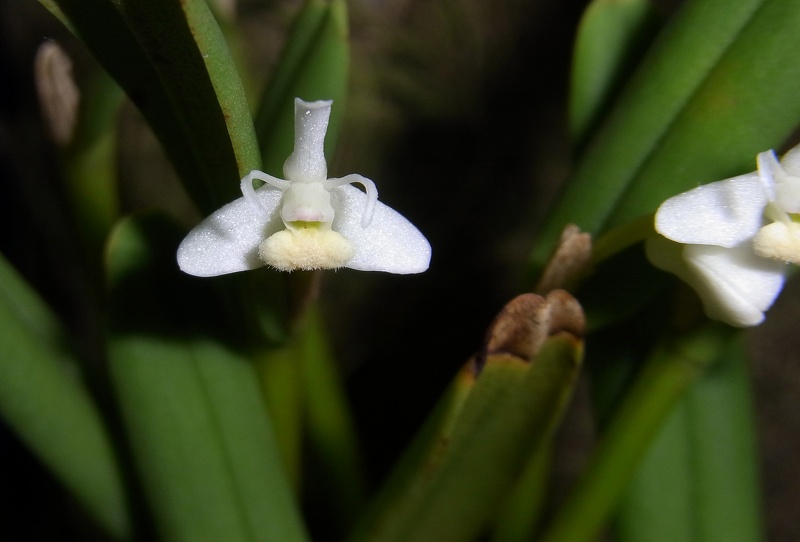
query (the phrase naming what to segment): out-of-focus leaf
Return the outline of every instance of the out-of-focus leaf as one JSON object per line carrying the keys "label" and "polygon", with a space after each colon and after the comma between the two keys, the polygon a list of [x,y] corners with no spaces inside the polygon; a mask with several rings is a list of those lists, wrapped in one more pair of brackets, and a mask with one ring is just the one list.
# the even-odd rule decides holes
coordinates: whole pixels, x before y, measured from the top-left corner
{"label": "out-of-focus leaf", "polygon": [[577,542],[593,540],[615,509],[628,484],[662,424],[687,389],[703,371],[717,361],[724,347],[734,332],[729,326],[712,322],[663,342],[657,346],[612,414],[587,468],[541,537],[542,542]]}
{"label": "out-of-focus leaf", "polygon": [[360,527],[355,540],[384,541],[436,540],[441,541],[471,540],[483,530],[502,505],[510,488],[524,469],[531,454],[548,439],[570,396],[579,368],[582,351],[583,316],[576,301],[563,291],[554,291],[546,298],[526,293],[508,304],[491,326],[484,353],[471,362],[472,368],[480,371],[474,385],[467,387],[468,395],[455,394],[455,408],[443,410],[454,414],[430,442],[428,452],[415,464],[402,466],[410,474],[404,484],[386,486],[394,493],[381,498],[381,508]]}
{"label": "out-of-focus leaf", "polygon": [[[688,440],[686,401],[681,399],[675,406],[655,436],[619,503],[618,512],[614,519],[615,535],[624,540],[647,542],[686,540],[693,540],[693,518],[696,512],[694,500],[690,497],[695,486]],[[658,494],[656,501],[652,497]]]}
{"label": "out-of-focus leaf", "polygon": [[162,541],[301,541],[307,538],[279,457],[254,366],[230,345],[237,335],[225,326],[225,309],[202,281],[181,276],[174,263],[174,252],[181,234],[164,221],[151,217],[123,220],[115,230],[108,247],[110,298],[110,356],[111,374],[141,482]]}
{"label": "out-of-focus leaf", "polygon": [[343,116],[349,76],[349,42],[346,0],[308,0],[296,21],[280,61],[261,99],[255,121],[265,172],[282,177],[282,165],[293,149],[294,113],[294,98],[299,97],[305,101],[334,99],[329,129],[325,143],[326,155],[331,157],[331,150],[336,148],[340,124]]}
{"label": "out-of-focus leaf", "polygon": [[[366,485],[353,420],[347,406],[341,381],[334,365],[321,316],[315,307],[311,307],[299,320],[291,337],[282,347],[263,350],[256,354],[262,383],[283,459],[295,487],[314,487],[308,495],[314,516],[330,523],[327,529],[337,529],[337,533],[341,533],[351,526],[364,501]],[[313,468],[306,474],[301,472],[302,466],[310,463]],[[313,459],[304,462],[305,454]]]}
{"label": "out-of-focus leaf", "polygon": [[545,507],[550,486],[551,479],[550,470],[553,466],[553,448],[552,443],[548,443],[539,447],[529,459],[527,465],[517,481],[505,507],[495,518],[491,542],[522,542],[534,539]]}
{"label": "out-of-focus leaf", "polygon": [[330,517],[335,520],[335,527],[343,531],[351,526],[364,503],[366,488],[363,469],[363,464],[353,419],[348,406],[342,382],[330,349],[323,321],[318,309],[312,307],[306,317],[306,328],[302,334],[302,356],[300,360],[309,446],[320,471],[311,474],[316,476],[312,484],[324,498],[320,505],[330,511]]}
{"label": "out-of-focus leaf", "polygon": [[635,181],[617,204],[607,224],[613,226],[654,210],[667,198],[703,183],[755,170],[756,153],[772,148],[778,149],[800,123],[800,60],[788,51],[800,49],[800,7],[792,0],[766,0],[756,12],[684,107],[658,145],[657,151],[642,164]]}
{"label": "out-of-focus leaf", "polygon": [[584,13],[579,26],[573,56],[570,91],[569,114],[571,133],[574,139],[582,140],[610,98],[610,94],[619,84],[619,79],[631,60],[636,57],[644,31],[650,29],[654,15],[651,0],[593,0]]}
{"label": "out-of-focus leaf", "polygon": [[447,450],[447,444],[451,438],[454,425],[475,384],[475,366],[470,361],[458,373],[406,450],[377,495],[371,500],[368,512],[361,519],[351,539],[357,541],[368,539],[368,532],[380,519],[381,515],[388,513],[394,504],[407,490],[412,479],[419,475],[425,466],[436,468],[442,460]]}
{"label": "out-of-focus leaf", "polygon": [[53,0],[44,3],[45,7],[57,6],[70,25],[104,67],[117,81],[141,111],[158,137],[195,200],[206,214],[236,197],[238,190],[238,179],[251,169],[259,168],[260,163],[254,130],[241,83],[221,32],[204,0],[158,1]]}
{"label": "out-of-focus leaf", "polygon": [[743,333],[725,347],[718,364],[711,368],[686,394],[652,445],[621,503],[615,539],[620,541],[651,542],[682,540],[751,542],[762,538],[755,439]]}
{"label": "out-of-focus leaf", "polygon": [[254,356],[258,364],[258,369],[267,407],[272,421],[275,436],[291,485],[298,493],[301,480],[302,458],[302,443],[303,393],[301,381],[301,354],[297,341],[290,337],[286,344],[276,348],[271,348]]}
{"label": "out-of-focus leaf", "polygon": [[101,255],[106,238],[118,216],[119,204],[116,169],[117,145],[117,113],[123,97],[121,90],[106,73],[97,71],[91,82],[82,92],[80,115],[74,142],[63,152],[63,161],[73,213],[93,258]]}
{"label": "out-of-focus leaf", "polygon": [[80,376],[78,362],[66,346],[59,322],[39,298],[4,259],[0,257],[0,413],[22,440],[54,474],[103,528],[118,541],[130,538],[131,526],[121,474],[113,448],[97,406]]}
{"label": "out-of-focus leaf", "polygon": [[756,152],[780,145],[800,120],[800,64],[793,53],[800,45],[800,11],[792,0],[746,0],[734,3],[723,0],[696,0],[687,2],[658,39],[583,156],[562,197],[542,231],[532,257],[533,270],[537,275],[565,223],[577,223],[583,230],[595,233],[653,211],[667,197],[702,183],[753,170]]}

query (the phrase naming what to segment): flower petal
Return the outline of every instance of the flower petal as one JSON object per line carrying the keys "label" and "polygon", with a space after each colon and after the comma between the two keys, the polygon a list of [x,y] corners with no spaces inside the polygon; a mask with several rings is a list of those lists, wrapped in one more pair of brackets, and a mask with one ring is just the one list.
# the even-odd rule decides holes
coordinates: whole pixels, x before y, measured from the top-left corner
{"label": "flower petal", "polygon": [[428,269],[431,255],[431,247],[427,240],[413,224],[395,210],[378,201],[375,205],[373,219],[370,225],[364,229],[361,225],[362,218],[367,202],[367,194],[350,185],[345,185],[332,189],[332,204],[335,210],[333,228],[354,243],[355,255],[346,263],[345,267],[365,271],[381,271],[398,274],[420,273]]}
{"label": "flower petal", "polygon": [[754,236],[761,227],[764,209],[768,202],[767,195],[759,175],[756,172],[700,186],[694,189],[670,198],[661,205],[656,213],[655,224],[657,231],[671,240],[687,244],[717,245],[723,247],[732,247]]}
{"label": "flower petal", "polygon": [[800,213],[800,178],[790,173],[786,166],[797,167],[792,162],[797,159],[792,156],[792,151],[786,154],[786,162],[779,162],[773,151],[769,151],[758,154],[759,172],[764,180],[772,186],[773,195],[769,198],[775,204],[775,210],[781,213]]}
{"label": "flower petal", "polygon": [[254,269],[265,265],[258,255],[259,246],[262,241],[283,226],[279,216],[279,207],[283,193],[270,185],[264,185],[254,192],[264,207],[264,213],[259,212],[242,197],[224,206],[205,219],[190,232],[178,248],[177,258],[180,269],[189,274],[202,277],[208,277]]}
{"label": "flower petal", "polygon": [[800,145],[797,145],[785,153],[781,158],[780,162],[784,169],[788,174],[796,177],[800,177]]}
{"label": "flower petal", "polygon": [[739,327],[745,327],[760,324],[764,317],[763,312],[770,307],[781,290],[785,279],[786,264],[756,256],[749,244],[727,249],[713,246],[688,245],[684,248],[683,256],[690,270],[694,271],[698,278],[695,287],[703,302],[708,316]]}

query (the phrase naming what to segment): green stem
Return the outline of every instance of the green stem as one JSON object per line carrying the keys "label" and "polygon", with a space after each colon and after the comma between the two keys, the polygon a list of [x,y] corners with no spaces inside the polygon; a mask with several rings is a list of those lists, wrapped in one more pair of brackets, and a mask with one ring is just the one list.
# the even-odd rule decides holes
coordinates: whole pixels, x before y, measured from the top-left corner
{"label": "green stem", "polygon": [[666,417],[687,388],[705,368],[715,361],[732,330],[720,324],[709,323],[658,348],[646,363],[627,395],[608,425],[586,472],[552,521],[541,540],[545,542],[573,542],[589,540],[599,531],[613,510],[635,472],[640,460]]}
{"label": "green stem", "polygon": [[619,226],[612,229],[597,238],[593,243],[591,261],[592,266],[596,266],[606,261],[630,246],[643,241],[648,237],[656,234],[654,227],[654,214],[649,214]]}

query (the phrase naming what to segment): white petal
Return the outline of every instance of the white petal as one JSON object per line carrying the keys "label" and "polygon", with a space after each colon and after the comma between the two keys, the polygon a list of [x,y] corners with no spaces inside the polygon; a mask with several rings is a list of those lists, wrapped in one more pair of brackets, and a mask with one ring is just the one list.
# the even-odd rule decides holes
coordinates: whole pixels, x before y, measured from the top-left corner
{"label": "white petal", "polygon": [[373,220],[368,227],[362,229],[361,222],[368,200],[366,193],[350,185],[343,185],[332,190],[332,203],[336,214],[332,227],[351,241],[356,249],[353,258],[346,263],[345,267],[365,271],[381,271],[398,274],[420,273],[428,269],[431,255],[431,247],[426,239],[413,224],[397,212],[379,201],[375,205]]}
{"label": "white petal", "polygon": [[645,242],[645,252],[649,261],[656,267],[676,275],[685,282],[690,283],[691,274],[688,267],[682,258],[682,254],[684,245],[669,240],[661,236],[657,235],[656,236],[648,237]]}
{"label": "white petal", "polygon": [[732,247],[754,236],[761,227],[764,209],[768,202],[764,186],[756,172],[700,186],[694,189],[670,198],[661,205],[656,214],[655,225],[658,232],[671,240],[687,244],[717,245],[723,247]]}
{"label": "white petal", "polygon": [[781,164],[787,173],[796,177],[800,177],[800,145],[797,145],[788,151],[781,159]]}
{"label": "white petal", "polygon": [[191,231],[179,246],[177,256],[180,269],[191,275],[207,277],[254,269],[265,265],[258,255],[259,244],[275,231],[282,229],[283,224],[279,217],[279,206],[283,192],[269,185],[264,185],[254,192],[265,209],[265,213],[259,213],[242,197],[224,206],[205,219]]}
{"label": "white petal", "polygon": [[773,303],[783,286],[786,267],[784,263],[756,256],[748,243],[741,246],[727,249],[713,246],[689,245],[684,248],[683,256],[689,268],[697,274],[698,280],[695,287],[703,302],[707,314],[712,318],[723,321],[735,326],[744,327],[760,324],[764,317],[764,313]]}
{"label": "white petal", "polygon": [[793,161],[798,160],[792,155],[794,149],[786,155],[785,161],[778,162],[773,151],[758,154],[759,164],[759,172],[763,172],[762,176],[772,181],[774,195],[770,198],[774,203],[778,211],[786,213],[800,213],[800,178],[790,172],[787,166],[796,167]]}

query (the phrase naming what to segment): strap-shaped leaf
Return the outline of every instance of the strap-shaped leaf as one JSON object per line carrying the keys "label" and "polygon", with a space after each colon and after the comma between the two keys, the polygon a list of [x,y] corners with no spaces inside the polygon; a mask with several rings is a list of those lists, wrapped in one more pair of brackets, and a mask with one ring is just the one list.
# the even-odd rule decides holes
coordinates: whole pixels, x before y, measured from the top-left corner
{"label": "strap-shaped leaf", "polygon": [[462,371],[445,404],[437,408],[435,426],[428,426],[419,443],[411,449],[412,457],[403,461],[400,467],[407,475],[390,483],[379,501],[379,509],[366,519],[353,539],[373,541],[407,541],[411,540],[462,541],[472,540],[488,527],[489,522],[499,510],[533,453],[548,440],[572,392],[582,357],[583,316],[579,306],[566,292],[556,290],[545,298],[532,294],[519,295],[505,307],[490,328],[484,351],[468,364],[466,371],[478,371],[474,386]]}
{"label": "strap-shaped leaf", "polygon": [[731,327],[713,322],[704,324],[677,337],[666,339],[656,347],[617,406],[604,429],[603,436],[594,452],[587,468],[541,537],[544,542],[576,542],[593,540],[612,514],[641,460],[661,426],[686,390],[704,370],[718,360],[724,347],[734,333]]}
{"label": "strap-shaped leaf", "polygon": [[620,80],[631,62],[637,55],[637,49],[644,40],[644,32],[651,29],[654,16],[651,0],[593,0],[585,10],[578,29],[573,57],[570,87],[569,116],[571,134],[576,141],[583,140],[588,129],[592,127],[612,96],[611,92],[620,86]]}
{"label": "strap-shaped leaf", "polygon": [[318,309],[312,307],[307,316],[306,328],[301,336],[302,348],[300,362],[301,366],[309,446],[319,465],[318,473],[320,493],[324,496],[321,503],[329,512],[334,528],[344,529],[349,528],[363,505],[365,498],[364,464],[360,452],[354,423],[345,394],[343,379],[338,371],[321,314]]}
{"label": "strap-shaped leaf", "polygon": [[796,31],[800,18],[800,11],[792,0],[746,0],[734,3],[723,0],[694,0],[687,3],[670,24],[666,27],[579,162],[577,170],[542,231],[532,257],[534,270],[540,269],[565,223],[577,223],[581,229],[595,234],[617,224],[654,211],[657,205],[668,197],[696,185],[752,170],[756,153],[780,145],[800,119],[800,64],[793,53],[800,45],[800,35]]}
{"label": "strap-shaped leaf", "polygon": [[163,541],[305,541],[304,531],[278,452],[253,364],[221,337],[230,332],[223,323],[225,312],[208,283],[183,277],[173,263],[173,254],[181,234],[162,220],[144,217],[122,221],[117,227],[108,247],[110,298],[110,340],[111,374],[142,485]]}
{"label": "strap-shaped leaf", "polygon": [[710,369],[689,389],[655,439],[621,503],[615,539],[622,541],[723,540],[732,542],[760,540],[761,536],[761,519],[755,439],[744,342],[744,335],[740,334],[724,348],[720,362]]}
{"label": "strap-shaped leaf", "polygon": [[241,83],[221,32],[204,0],[159,1],[52,0],[44,3],[46,7],[58,6],[60,13],[103,66],[117,81],[141,111],[156,134],[193,197],[206,213],[233,199],[238,187],[236,180],[260,164],[252,122]]}
{"label": "strap-shaped leaf", "polygon": [[4,258],[0,258],[0,412],[8,424],[108,533],[118,540],[129,539],[131,526],[121,474],[113,448],[97,406],[80,377],[78,362],[67,348],[60,324],[51,312]]}

